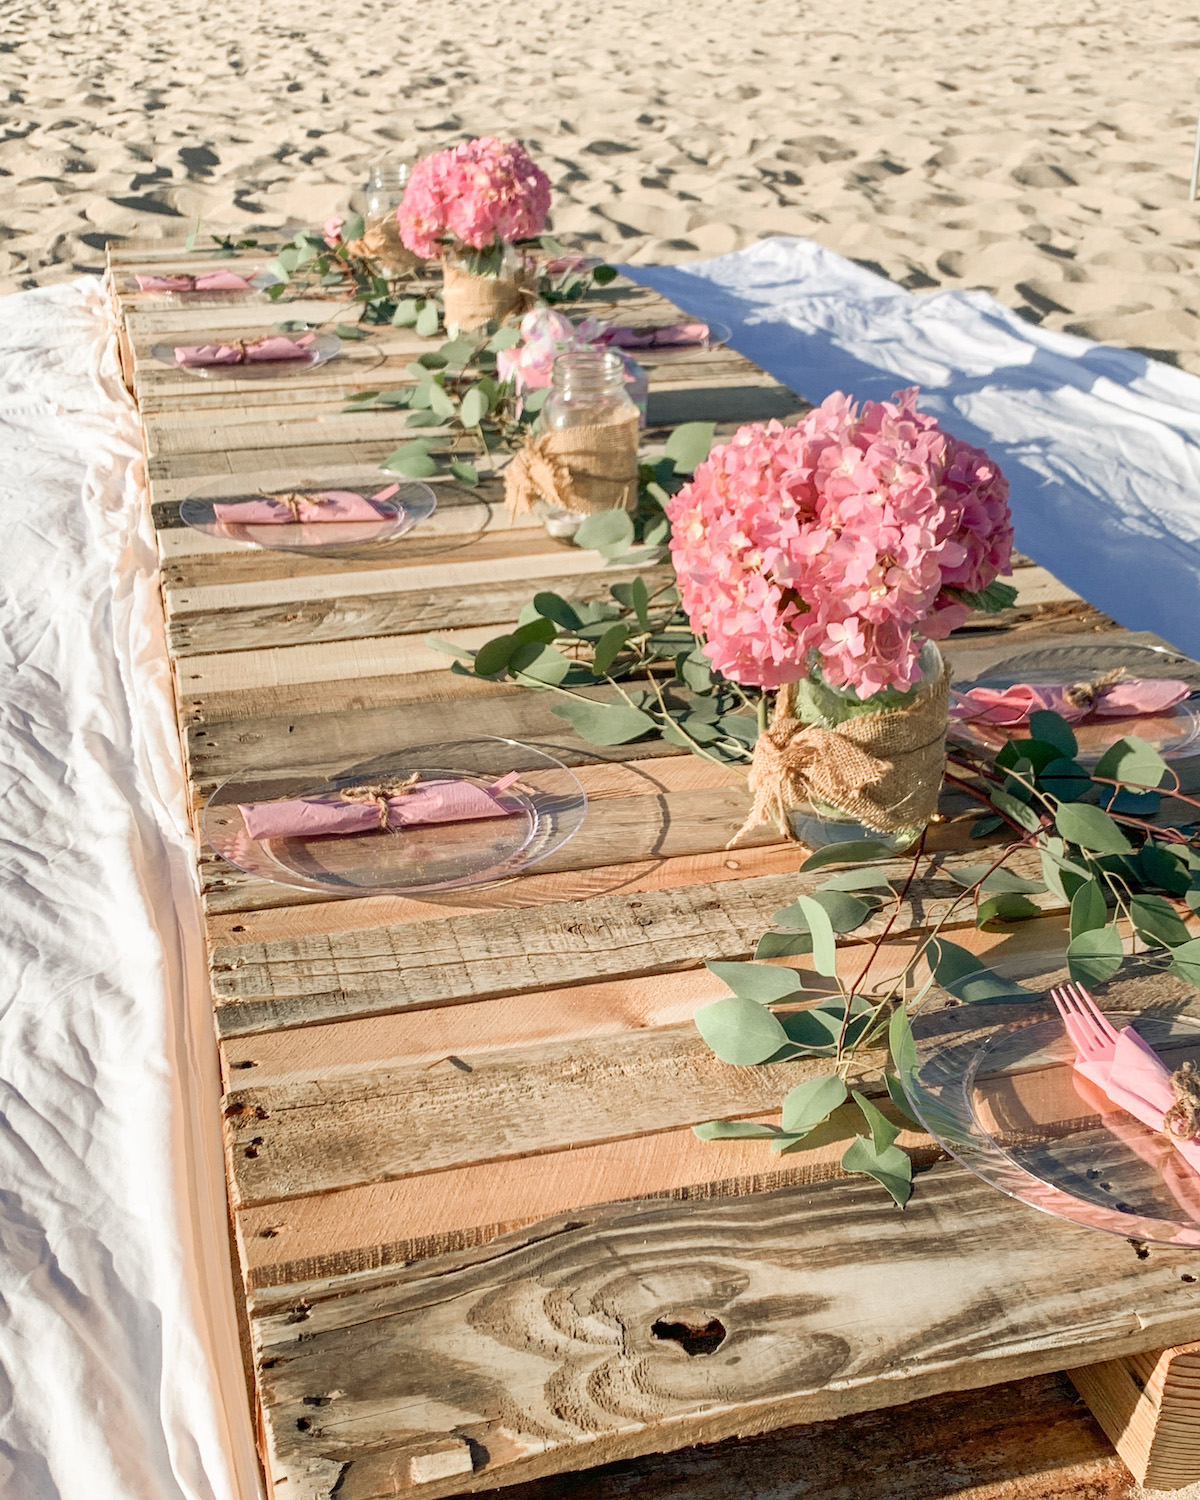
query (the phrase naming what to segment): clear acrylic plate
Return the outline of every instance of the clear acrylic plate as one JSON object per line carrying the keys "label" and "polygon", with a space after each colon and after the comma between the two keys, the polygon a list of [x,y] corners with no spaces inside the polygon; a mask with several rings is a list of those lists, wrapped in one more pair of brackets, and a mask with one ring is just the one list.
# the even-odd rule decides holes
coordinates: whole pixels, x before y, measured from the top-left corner
{"label": "clear acrylic plate", "polygon": [[[361,479],[318,483],[306,480],[284,491],[245,493],[202,494],[187,497],[179,504],[180,517],[188,527],[218,539],[239,542],[266,549],[302,552],[335,552],[394,539],[429,521],[437,509],[435,492],[425,483],[408,480],[399,481],[380,470],[366,483]],[[332,491],[352,492],[367,500],[379,514],[379,521],[345,521],[244,523],[221,518],[215,507],[270,498],[274,494],[315,495]]]}
{"label": "clear acrylic plate", "polygon": [[[927,1131],[963,1165],[1004,1194],[1051,1215],[1133,1240],[1200,1248],[1200,1178],[1167,1140],[1112,1104],[1073,1070],[1074,1050],[1053,1007],[1035,1001],[1022,1004],[968,1004],[919,1015],[912,1021],[918,1068],[905,1082],[910,1104]],[[1106,1010],[1117,1029],[1131,1024],[1173,1070],[1186,1059],[1200,1061],[1200,1001],[1189,1010],[1173,1007],[1173,1014]]]}
{"label": "clear acrylic plate", "polygon": [[[156,343],[151,348],[151,355],[157,361],[181,373],[203,379],[223,379],[256,380],[290,378],[337,358],[344,344],[335,334],[317,333],[303,357],[276,361],[225,365],[189,366],[177,364],[175,357],[176,346],[194,345],[201,341],[197,335],[171,342]],[[255,339],[267,336],[260,332],[250,336]],[[227,342],[213,339],[208,342]]]}
{"label": "clear acrylic plate", "polygon": [[[1084,766],[1094,765],[1111,745],[1132,734],[1150,743],[1167,759],[1200,754],[1200,705],[1194,696],[1162,713],[1116,718],[1089,716],[1071,725],[1080,749],[1076,758]],[[1066,647],[1038,650],[1037,664],[1021,670],[1014,660],[975,680],[956,683],[951,693],[952,707],[958,695],[976,687],[1002,690],[1018,684],[1059,684],[1091,679],[1105,670],[1104,665],[1081,665],[1079,651]],[[949,736],[995,754],[1009,739],[1030,737],[1027,723],[1011,727],[950,719]],[[1162,666],[1163,655],[1136,645],[1111,648],[1110,666],[1125,665],[1129,676],[1164,677],[1173,675]]]}
{"label": "clear acrylic plate", "polygon": [[[223,783],[210,797],[203,813],[204,832],[213,850],[246,873],[283,885],[346,896],[383,893],[414,896],[507,880],[556,852],[578,831],[586,815],[587,798],[577,778],[557,759],[532,747],[497,736],[403,749],[348,768],[329,779],[301,773],[259,774],[251,771]],[[406,779],[416,772],[421,782],[465,781],[484,789],[513,771],[520,779],[495,796],[508,816],[334,836],[254,840],[248,833],[238,805],[300,798],[340,801],[343,790],[375,784],[383,777]]]}
{"label": "clear acrylic plate", "polygon": [[140,288],[134,275],[121,280],[120,287],[123,294],[159,299],[173,305],[212,306],[265,300],[265,287],[271,284],[269,279],[257,268],[236,271],[250,283],[243,289],[197,289],[161,290]]}

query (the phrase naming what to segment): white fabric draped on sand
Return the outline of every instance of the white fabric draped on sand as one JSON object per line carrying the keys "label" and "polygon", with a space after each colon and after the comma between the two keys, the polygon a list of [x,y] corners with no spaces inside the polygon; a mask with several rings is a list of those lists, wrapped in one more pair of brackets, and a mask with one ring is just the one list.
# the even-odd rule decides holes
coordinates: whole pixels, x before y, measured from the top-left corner
{"label": "white fabric draped on sand", "polygon": [[87,279],[0,300],[0,803],[0,1474],[0,1495],[15,1500],[248,1500],[259,1490],[232,1297],[218,1115],[218,1079],[208,1006],[203,934],[194,882],[137,422],[119,380],[99,284]]}
{"label": "white fabric draped on sand", "polygon": [[1130,630],[1153,630],[1190,655],[1200,655],[1200,379],[1155,359],[1033,326],[980,291],[910,292],[809,240],[776,237],[731,255],[675,267],[623,266],[630,278],[657,289],[693,316],[731,325],[734,346],[809,401],[818,402],[837,389],[861,398],[885,398],[899,387],[921,385],[920,405],[961,438],[987,449],[1009,477],[1018,548]]}

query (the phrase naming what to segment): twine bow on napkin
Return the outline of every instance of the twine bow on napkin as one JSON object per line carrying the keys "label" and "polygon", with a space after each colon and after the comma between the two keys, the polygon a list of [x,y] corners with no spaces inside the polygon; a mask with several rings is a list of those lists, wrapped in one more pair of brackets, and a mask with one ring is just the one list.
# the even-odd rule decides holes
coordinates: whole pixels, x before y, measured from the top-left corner
{"label": "twine bow on napkin", "polygon": [[611,509],[633,510],[637,505],[639,417],[635,411],[619,422],[554,429],[532,436],[514,456],[505,473],[505,497],[510,514],[528,511],[538,497],[569,512],[588,514]]}
{"label": "twine bow on napkin", "polygon": [[749,816],[726,847],[731,849],[752,830],[774,820],[784,838],[797,841],[787,813],[807,802],[824,802],[879,833],[923,825],[936,811],[943,770],[950,673],[946,667],[938,681],[907,706],[858,715],[832,727],[804,724],[793,713],[794,685],[779,689],[772,723],[757,739],[748,782],[754,798]]}
{"label": "twine bow on napkin", "polygon": [[381,831],[388,831],[391,811],[389,799],[404,796],[416,787],[420,781],[420,772],[415,772],[404,780],[396,777],[382,778],[377,782],[342,789],[340,794],[344,801],[359,802],[375,802],[379,809],[379,826]]}

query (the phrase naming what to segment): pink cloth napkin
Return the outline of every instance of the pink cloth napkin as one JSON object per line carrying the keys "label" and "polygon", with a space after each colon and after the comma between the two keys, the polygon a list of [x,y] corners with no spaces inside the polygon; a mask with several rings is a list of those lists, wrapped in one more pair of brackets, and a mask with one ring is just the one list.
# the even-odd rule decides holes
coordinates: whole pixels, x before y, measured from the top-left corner
{"label": "pink cloth napkin", "polygon": [[1187,1216],[1200,1225],[1200,1178],[1177,1152],[1170,1149],[1167,1140],[1160,1134],[1150,1136],[1129,1118],[1127,1113],[1114,1107],[1103,1091],[1082,1077],[1076,1076],[1073,1082],[1077,1093],[1087,1106],[1100,1116],[1102,1124],[1110,1133],[1158,1174]]}
{"label": "pink cloth napkin", "polygon": [[1129,1026],[1119,1032],[1111,1060],[1090,1062],[1077,1057],[1073,1068],[1079,1075],[1099,1087],[1111,1102],[1165,1137],[1193,1169],[1200,1169],[1200,1137],[1183,1141],[1164,1129],[1164,1116],[1174,1103],[1175,1095],[1170,1083],[1171,1071],[1148,1044]]}
{"label": "pink cloth napkin", "polygon": [[[238,805],[248,834],[254,839],[343,835],[380,829],[380,805],[374,801],[327,801],[295,799],[270,803]],[[421,784],[408,793],[388,798],[388,829],[421,824],[447,823],[510,816],[513,811],[494,801],[495,796],[518,781],[520,773],[512,771],[485,789],[464,781],[432,781]]]}
{"label": "pink cloth napkin", "polygon": [[377,522],[383,519],[374,502],[386,501],[399,491],[399,484],[393,484],[369,498],[353,492],[339,490],[322,492],[307,499],[298,499],[295,511],[285,502],[270,496],[255,500],[213,504],[214,515],[221,522],[239,524],[278,524],[348,522]]}
{"label": "pink cloth napkin", "polygon": [[186,292],[192,290],[193,280],[192,276],[180,275],[155,276],[151,275],[136,275],[135,279],[140,291],[171,292]]}
{"label": "pink cloth napkin", "polygon": [[296,340],[283,335],[269,336],[248,344],[176,346],[174,351],[176,363],[186,366],[213,366],[234,365],[251,362],[278,362],[306,357],[314,335],[309,333]]}
{"label": "pink cloth napkin", "polygon": [[638,349],[703,344],[708,340],[710,332],[708,325],[699,322],[673,325],[649,330],[641,330],[625,327],[609,327],[599,337],[597,342],[619,348]]}
{"label": "pink cloth napkin", "polygon": [[979,687],[955,694],[950,711],[950,717],[1005,727],[1015,727],[1025,724],[1034,711],[1053,711],[1069,722],[1075,722],[1091,715],[1102,717],[1127,717],[1161,713],[1187,698],[1191,690],[1187,683],[1175,680],[1137,679],[1115,683],[1100,689],[1091,709],[1072,704],[1067,697],[1067,685],[1018,684],[1004,690]]}
{"label": "pink cloth napkin", "polygon": [[140,275],[135,276],[139,290],[161,292],[248,291],[253,289],[249,279],[228,270],[220,270],[195,276],[187,275],[168,275],[164,276]]}

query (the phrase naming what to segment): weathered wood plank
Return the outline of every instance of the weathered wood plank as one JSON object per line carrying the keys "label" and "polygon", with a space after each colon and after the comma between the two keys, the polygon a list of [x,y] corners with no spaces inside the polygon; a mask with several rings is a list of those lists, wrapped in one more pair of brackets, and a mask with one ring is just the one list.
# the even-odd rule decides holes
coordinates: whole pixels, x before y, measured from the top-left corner
{"label": "weathered wood plank", "polygon": [[1173,1490],[1192,1483],[1200,1467],[1200,1343],[1194,1342],[1067,1371],[1068,1375],[1138,1482],[1155,1489]]}
{"label": "weathered wood plank", "polygon": [[966,1392],[951,1392],[878,1412],[871,1412],[589,1469],[569,1476],[530,1481],[504,1490],[505,1500],[597,1500],[764,1500],[1013,1500],[1135,1500],[1137,1492],[1127,1471],[1063,1376],[1047,1375]]}
{"label": "weathered wood plank", "polygon": [[[217,948],[212,955],[212,979],[223,1034],[420,1006],[449,1004],[624,975],[663,973],[699,966],[704,957],[729,959],[749,956],[775,912],[822,883],[820,871],[792,876],[770,876],[643,893],[635,900],[620,896],[445,920]],[[956,906],[968,918],[961,887],[942,871],[914,883],[891,929],[896,935],[931,925]],[[879,931],[891,916],[877,913],[852,936],[859,942]],[[1059,899],[1048,892],[1032,899],[1047,913],[1060,909]],[[909,865],[898,861],[888,868],[902,881]]]}
{"label": "weathered wood plank", "polygon": [[[1180,1276],[1193,1271],[1196,1255],[1155,1249],[1142,1261],[1125,1242],[1040,1215],[1002,1196],[953,1163],[926,1170],[904,1215],[885,1206],[875,1185],[852,1179],[700,1204],[647,1204],[573,1213],[473,1251],[350,1279],[258,1293],[255,1325],[262,1357],[262,1395],[273,1440],[270,1471],[294,1494],[368,1500],[390,1493],[389,1466],[399,1450],[451,1430],[474,1443],[475,1472],[424,1489],[433,1498],[795,1422],[824,1419],[939,1393],[1121,1356],[1188,1338],[1200,1328],[1200,1296]],[[669,1334],[680,1325],[713,1329],[711,1352],[689,1356]]]}
{"label": "weathered wood plank", "polygon": [[[377,592],[369,574],[361,590],[325,597],[322,588],[281,590],[292,597],[276,603],[196,605],[177,596],[168,623],[168,639],[175,657],[184,658],[219,651],[227,653],[367,638],[371,639],[492,624],[515,624],[521,610],[539,589],[569,593],[578,600],[606,599],[612,587],[642,577],[652,591],[671,580],[669,569],[609,569],[599,554],[581,552],[565,566],[559,557],[516,559],[507,567],[458,565],[459,571],[476,576],[434,584],[438,565],[425,569],[416,577],[399,573]],[[269,584],[249,584],[246,593],[269,592]],[[454,564],[442,564],[447,573],[454,573]],[[517,576],[495,578],[498,571]]]}

